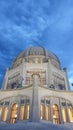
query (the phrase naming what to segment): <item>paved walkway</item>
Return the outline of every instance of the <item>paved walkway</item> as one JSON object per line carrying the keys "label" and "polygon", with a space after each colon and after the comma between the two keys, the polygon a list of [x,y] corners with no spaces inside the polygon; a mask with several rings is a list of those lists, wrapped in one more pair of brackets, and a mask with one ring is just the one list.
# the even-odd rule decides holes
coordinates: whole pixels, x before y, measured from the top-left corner
{"label": "paved walkway", "polygon": [[62,125],[55,125],[51,123],[36,123],[26,122],[22,122],[13,124],[9,124],[1,122],[0,125],[0,130],[73,130],[73,123],[70,123]]}

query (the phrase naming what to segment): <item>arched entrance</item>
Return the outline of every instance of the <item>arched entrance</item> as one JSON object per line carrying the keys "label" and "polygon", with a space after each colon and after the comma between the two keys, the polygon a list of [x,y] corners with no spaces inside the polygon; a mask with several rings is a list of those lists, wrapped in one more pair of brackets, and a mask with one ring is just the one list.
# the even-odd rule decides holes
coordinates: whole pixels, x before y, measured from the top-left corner
{"label": "arched entrance", "polygon": [[71,122],[73,122],[73,111],[72,107],[70,108],[68,108],[69,115],[70,121]]}
{"label": "arched entrance", "polygon": [[2,107],[0,105],[0,116],[1,118],[2,111]]}
{"label": "arched entrance", "polygon": [[49,122],[50,118],[50,106],[48,105],[46,105],[46,120],[48,120]]}
{"label": "arched entrance", "polygon": [[60,123],[59,110],[58,105],[54,104],[53,107],[53,123],[58,124]]}
{"label": "arched entrance", "polygon": [[21,105],[20,110],[20,115],[19,119],[22,120],[24,119],[24,105]]}
{"label": "arched entrance", "polygon": [[44,120],[44,112],[45,108],[44,104],[41,104],[40,112],[40,116],[41,120]]}
{"label": "arched entrance", "polygon": [[7,119],[8,111],[8,107],[7,105],[4,109],[3,121],[6,121]]}
{"label": "arched entrance", "polygon": [[25,115],[26,118],[24,119],[28,120],[29,118],[30,113],[29,112],[30,109],[29,104],[26,104],[26,117]]}
{"label": "arched entrance", "polygon": [[62,108],[62,110],[63,122],[67,122],[67,115],[66,108]]}
{"label": "arched entrance", "polygon": [[17,118],[18,106],[18,104],[16,102],[15,105],[14,103],[12,107],[11,116],[10,123],[15,123]]}

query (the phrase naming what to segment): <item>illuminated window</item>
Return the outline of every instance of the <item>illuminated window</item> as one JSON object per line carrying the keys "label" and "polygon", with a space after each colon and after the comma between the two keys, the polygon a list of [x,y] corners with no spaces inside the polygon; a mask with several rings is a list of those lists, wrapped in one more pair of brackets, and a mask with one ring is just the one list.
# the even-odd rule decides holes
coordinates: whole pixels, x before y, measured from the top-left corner
{"label": "illuminated window", "polygon": [[64,123],[65,122],[67,122],[67,117],[66,112],[66,108],[62,108],[62,114]]}
{"label": "illuminated window", "polygon": [[7,119],[8,111],[8,107],[6,107],[5,106],[4,111],[3,121],[6,121]]}
{"label": "illuminated window", "polygon": [[29,118],[29,113],[30,115],[29,108],[30,110],[29,104],[26,104],[26,120],[30,119]]}
{"label": "illuminated window", "polygon": [[69,114],[70,122],[73,122],[73,112],[72,108],[68,108],[68,109]]}
{"label": "illuminated window", "polygon": [[46,107],[46,120],[50,120],[50,108],[47,104]]}
{"label": "illuminated window", "polygon": [[23,120],[24,118],[24,106],[23,104],[20,108],[20,118],[18,119]]}
{"label": "illuminated window", "polygon": [[1,118],[2,111],[2,107],[0,107],[0,116]]}
{"label": "illuminated window", "polygon": [[59,120],[60,120],[59,117],[59,112],[58,105],[54,104],[53,107],[53,121],[55,124],[59,124],[60,123]]}
{"label": "illuminated window", "polygon": [[41,104],[40,113],[40,117],[42,121],[44,118],[44,106],[45,105]]}
{"label": "illuminated window", "polygon": [[15,103],[12,107],[11,116],[10,124],[11,123],[15,123],[15,122],[17,118],[18,106],[19,105]]}
{"label": "illuminated window", "polygon": [[35,63],[37,64],[39,62],[37,57],[36,59],[35,57]]}

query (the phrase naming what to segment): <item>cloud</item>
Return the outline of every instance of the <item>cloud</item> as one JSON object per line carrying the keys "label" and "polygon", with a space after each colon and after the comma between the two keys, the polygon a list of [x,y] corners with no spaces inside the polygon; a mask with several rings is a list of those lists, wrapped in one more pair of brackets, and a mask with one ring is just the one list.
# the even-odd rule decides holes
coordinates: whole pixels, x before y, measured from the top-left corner
{"label": "cloud", "polygon": [[[7,66],[11,66],[13,60],[16,56],[18,54],[27,48],[31,45],[41,45],[47,48],[48,49],[52,50],[52,52],[56,53],[60,59],[62,63],[62,65],[67,66],[67,69],[73,62],[73,60],[69,58],[72,56],[73,46],[73,4],[73,0],[60,0],[62,1],[56,0],[31,0],[31,3],[30,0],[11,0],[13,1],[7,0],[3,0],[1,1],[0,2],[0,61],[1,59],[0,66],[0,72],[4,74],[5,70],[5,69]],[[2,80],[2,79],[0,80],[1,82]]]}

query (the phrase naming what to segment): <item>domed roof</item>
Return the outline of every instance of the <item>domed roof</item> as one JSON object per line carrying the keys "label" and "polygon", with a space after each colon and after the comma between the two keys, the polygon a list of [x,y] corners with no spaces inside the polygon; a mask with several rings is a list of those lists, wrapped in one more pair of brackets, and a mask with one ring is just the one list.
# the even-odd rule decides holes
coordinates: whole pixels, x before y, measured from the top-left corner
{"label": "domed roof", "polygon": [[34,46],[30,47],[25,51],[19,54],[14,61],[14,63],[20,59],[24,59],[25,58],[34,56],[38,57],[39,56],[43,56],[48,59],[52,59],[59,63],[60,65],[60,62],[58,58],[55,54],[50,51],[49,51],[43,47],[39,47]]}
{"label": "domed roof", "polygon": [[48,57],[48,56],[59,61],[58,57],[53,53],[50,51],[46,51],[48,50],[43,47],[31,47],[29,48],[25,51],[19,54],[16,58],[16,60],[20,58],[21,58],[32,55],[42,55]]}

